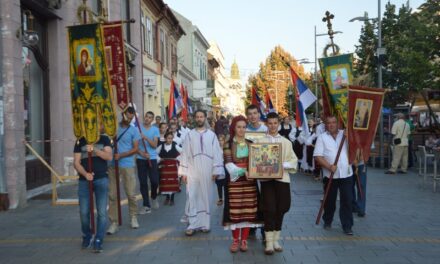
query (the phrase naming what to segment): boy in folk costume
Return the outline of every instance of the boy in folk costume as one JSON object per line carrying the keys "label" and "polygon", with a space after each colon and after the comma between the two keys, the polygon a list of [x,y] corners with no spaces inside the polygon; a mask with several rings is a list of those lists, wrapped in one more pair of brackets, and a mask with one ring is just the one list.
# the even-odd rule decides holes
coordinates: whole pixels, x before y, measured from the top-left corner
{"label": "boy in folk costume", "polygon": [[158,147],[156,151],[157,151],[159,159],[159,165],[160,183],[159,187],[160,193],[166,195],[166,199],[163,205],[167,205],[174,206],[174,194],[180,191],[179,183],[178,178],[178,169],[179,163],[177,158],[182,150],[173,140],[174,136],[172,132],[167,132],[164,137],[166,141]]}
{"label": "boy in folk costume", "polygon": [[251,226],[254,228],[262,226],[262,221],[258,219],[258,191],[256,181],[247,179],[247,171],[249,155],[249,141],[245,140],[245,135],[247,122],[246,118],[242,116],[237,116],[232,121],[230,128],[230,139],[224,151],[224,160],[226,169],[230,176],[226,179],[225,198],[225,202],[223,218],[223,224],[225,228],[232,230],[233,240],[230,250],[233,254],[239,250],[243,252],[248,250],[247,240]]}
{"label": "boy in folk costume", "polygon": [[283,176],[281,179],[271,180],[261,180],[261,190],[263,210],[265,235],[266,239],[265,254],[272,255],[275,251],[280,252],[283,250],[279,242],[282,226],[284,214],[289,211],[291,203],[291,196],[289,172],[294,172],[297,167],[297,159],[293,151],[291,142],[287,139],[283,137],[278,133],[279,121],[279,117],[277,113],[269,113],[267,116],[267,123],[268,131],[265,137],[258,139],[257,142],[262,143],[282,143],[282,162]]}

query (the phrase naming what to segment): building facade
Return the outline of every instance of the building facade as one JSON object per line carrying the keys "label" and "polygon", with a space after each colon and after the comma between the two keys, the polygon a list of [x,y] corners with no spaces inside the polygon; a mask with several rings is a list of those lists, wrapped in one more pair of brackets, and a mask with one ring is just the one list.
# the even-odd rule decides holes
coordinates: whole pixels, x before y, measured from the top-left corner
{"label": "building facade", "polygon": [[166,115],[166,108],[168,104],[171,79],[177,77],[178,41],[185,33],[170,8],[161,0],[141,0],[141,29],[142,51],[143,73],[143,86],[144,110],[152,111],[157,115],[161,115],[163,119]]}
{"label": "building facade", "polygon": [[214,60],[218,63],[218,67],[214,69],[212,74],[215,82],[214,87],[215,87],[213,96],[218,99],[219,105],[214,107],[216,115],[238,115],[244,113],[244,99],[245,93],[243,89],[242,81],[240,77],[239,68],[235,60],[231,68],[231,72],[227,72],[225,65],[225,59],[223,54],[217,43],[211,41],[208,52],[210,60]]}
{"label": "building facade", "polygon": [[[50,172],[30,149],[25,147],[24,141],[29,142],[30,146],[60,174],[64,174],[65,157],[72,157],[75,139],[73,135],[70,96],[69,59],[66,27],[78,24],[77,10],[82,1],[64,1],[2,0],[0,11],[0,26],[1,30],[0,41],[0,81],[2,97],[0,104],[0,134],[5,155],[0,171],[0,192],[7,192],[10,209],[25,206],[27,198],[41,191],[48,189],[51,178]],[[139,1],[123,0],[88,0],[87,5],[91,7],[97,15],[104,9],[109,21],[135,19],[136,23],[125,23],[124,28],[129,81],[135,105],[142,106],[143,63],[141,53],[142,48],[140,35],[141,29],[141,9]],[[35,43],[25,35],[32,25],[39,40]]]}
{"label": "building facade", "polygon": [[178,42],[178,74],[177,78],[178,82],[183,84],[187,89],[194,108],[199,109],[210,110],[210,102],[206,100],[210,92],[210,87],[208,87],[208,56],[207,49],[209,48],[209,44],[197,26],[193,25],[191,21],[175,11],[172,11],[175,15],[186,34]]}

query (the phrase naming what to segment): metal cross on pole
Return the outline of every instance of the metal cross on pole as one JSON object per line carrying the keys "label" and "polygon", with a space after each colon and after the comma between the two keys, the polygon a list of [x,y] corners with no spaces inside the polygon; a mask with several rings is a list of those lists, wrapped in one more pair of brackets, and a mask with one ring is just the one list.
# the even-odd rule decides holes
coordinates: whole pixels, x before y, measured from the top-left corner
{"label": "metal cross on pole", "polygon": [[323,22],[327,22],[328,34],[330,38],[331,42],[332,49],[334,55],[336,52],[335,45],[333,39],[333,35],[335,34],[332,28],[332,24],[331,20],[334,19],[334,15],[332,14],[328,11],[326,11],[325,16],[322,20]]}

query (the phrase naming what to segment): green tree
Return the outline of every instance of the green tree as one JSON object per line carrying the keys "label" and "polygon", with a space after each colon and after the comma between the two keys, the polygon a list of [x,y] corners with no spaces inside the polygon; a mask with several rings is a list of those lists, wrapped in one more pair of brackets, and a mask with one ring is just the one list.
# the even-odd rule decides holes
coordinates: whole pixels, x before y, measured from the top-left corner
{"label": "green tree", "polygon": [[278,113],[284,116],[288,114],[289,110],[288,109],[289,102],[288,93],[288,87],[291,83],[290,73],[287,64],[288,62],[302,79],[306,77],[306,76],[303,66],[299,64],[291,54],[283,49],[281,46],[277,46],[271,51],[270,55],[266,58],[265,62],[260,64],[259,71],[255,74],[250,76],[248,80],[247,91],[246,105],[251,104],[251,91],[252,87],[255,87],[260,98],[264,100],[266,90],[269,92],[272,102]]}

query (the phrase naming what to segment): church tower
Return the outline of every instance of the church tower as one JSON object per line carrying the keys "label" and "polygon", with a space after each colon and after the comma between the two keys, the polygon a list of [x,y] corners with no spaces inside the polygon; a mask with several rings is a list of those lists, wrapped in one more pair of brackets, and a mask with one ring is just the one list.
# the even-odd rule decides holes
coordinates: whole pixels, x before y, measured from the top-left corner
{"label": "church tower", "polygon": [[238,80],[240,79],[240,75],[238,66],[234,58],[234,62],[231,67],[231,79]]}

